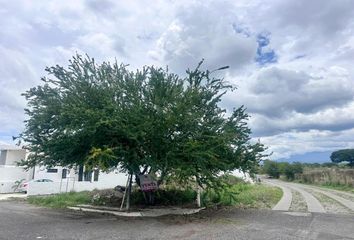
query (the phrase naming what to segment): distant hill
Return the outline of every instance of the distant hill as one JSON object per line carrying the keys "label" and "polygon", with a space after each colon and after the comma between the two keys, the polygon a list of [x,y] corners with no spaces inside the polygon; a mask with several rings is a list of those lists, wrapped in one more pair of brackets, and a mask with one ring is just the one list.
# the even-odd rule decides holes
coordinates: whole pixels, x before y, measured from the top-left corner
{"label": "distant hill", "polygon": [[311,163],[320,163],[331,162],[330,157],[332,151],[328,151],[324,152],[312,152],[304,154],[294,155],[289,158],[286,159],[284,158],[276,160],[276,161],[281,162],[292,162]]}

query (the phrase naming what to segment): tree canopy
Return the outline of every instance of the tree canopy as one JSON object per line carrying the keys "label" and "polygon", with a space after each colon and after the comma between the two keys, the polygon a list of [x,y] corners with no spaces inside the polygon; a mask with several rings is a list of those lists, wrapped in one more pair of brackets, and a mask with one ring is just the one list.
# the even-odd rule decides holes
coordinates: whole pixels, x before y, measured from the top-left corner
{"label": "tree canopy", "polygon": [[347,162],[349,166],[354,167],[354,149],[343,149],[341,150],[335,151],[331,154],[330,158],[334,163]]}
{"label": "tree canopy", "polygon": [[297,174],[299,174],[303,173],[303,166],[304,165],[299,162],[295,162],[291,163],[287,162],[277,162],[269,160],[265,160],[263,163],[262,172],[265,173],[274,178],[279,178],[281,174],[285,176],[287,180],[294,180]]}
{"label": "tree canopy", "polygon": [[250,129],[247,124],[248,116],[243,106],[234,109],[230,114],[219,105],[223,95],[234,88],[223,79],[213,78],[210,70],[201,70],[201,63],[193,70],[187,70],[187,75],[183,78],[162,68],[145,67],[140,70],[130,71],[127,65],[107,62],[97,64],[93,58],[76,55],[70,60],[67,68],[58,65],[46,68],[47,76],[42,78],[43,84],[32,88],[23,94],[27,100],[28,106],[25,111],[29,118],[25,122],[25,129],[19,137],[31,154],[22,164],[28,167],[38,165],[75,167],[84,165],[89,168],[98,168],[109,171],[118,167],[123,171],[137,176],[146,173],[157,174],[162,182],[166,176],[173,176],[180,181],[188,181],[193,178],[201,185],[213,182],[220,173],[236,169],[253,170],[263,156],[264,146],[258,142],[254,143],[250,141]]}
{"label": "tree canopy", "polygon": [[280,167],[278,163],[270,160],[265,160],[263,164],[263,169],[264,173],[268,174],[270,177],[275,178],[279,178],[281,173],[281,171]]}

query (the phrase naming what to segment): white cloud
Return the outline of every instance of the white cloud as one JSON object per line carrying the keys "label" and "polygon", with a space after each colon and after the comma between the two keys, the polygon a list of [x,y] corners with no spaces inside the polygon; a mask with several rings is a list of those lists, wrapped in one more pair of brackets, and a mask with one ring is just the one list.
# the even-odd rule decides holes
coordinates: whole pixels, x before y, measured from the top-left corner
{"label": "white cloud", "polygon": [[325,130],[322,131],[318,130],[311,130],[303,132],[292,131],[271,136],[265,137],[260,138],[262,142],[269,146],[269,152],[273,152],[272,157],[273,159],[288,158],[292,155],[297,154],[303,154],[309,152],[317,152],[332,151],[336,150],[340,148],[354,148],[354,140],[352,137],[354,133],[354,128],[343,131],[339,131],[337,132]]}
{"label": "white cloud", "polygon": [[288,1],[276,0],[265,2],[260,0],[250,1],[154,1],[154,3],[139,1],[120,2],[107,0],[49,1],[33,2],[15,1],[2,2],[0,26],[0,120],[0,140],[9,142],[10,137],[21,131],[25,101],[19,94],[38,83],[44,68],[55,64],[66,65],[70,57],[76,53],[88,53],[99,61],[116,59],[130,64],[132,69],[147,64],[163,66],[169,65],[172,70],[182,74],[187,67],[193,68],[201,59],[205,57],[205,68],[214,69],[229,64],[230,70],[218,74],[225,74],[225,78],[240,88],[228,96],[222,104],[230,109],[244,103],[252,117],[250,122],[255,137],[259,137],[271,146],[276,156],[280,156],[352,146],[354,122],[354,88],[352,58],[354,51],[354,9],[350,0],[332,1]]}
{"label": "white cloud", "polygon": [[176,17],[162,34],[157,43],[156,50],[149,51],[151,55],[170,65],[172,69],[180,73],[184,71],[186,68],[195,66],[202,58],[206,59],[206,67],[211,68],[216,68],[220,66],[230,65],[232,70],[238,70],[247,65],[252,65],[256,56],[257,43],[254,37],[248,37],[241,33],[237,33],[234,28],[234,24],[239,21],[237,15],[230,4],[218,4],[210,2],[195,2],[187,6],[176,9]]}
{"label": "white cloud", "polygon": [[330,107],[337,107],[344,106],[353,101],[354,93],[354,84],[353,77],[346,69],[335,65],[327,68],[328,69],[318,68],[306,69],[306,66],[300,67],[296,70],[293,66],[288,66],[279,63],[276,67],[272,66],[263,68],[255,72],[255,74],[249,77],[244,81],[239,83],[240,91],[228,95],[228,102],[233,103],[235,102],[245,104],[251,112],[261,114],[270,117],[283,117],[292,113],[314,113]]}

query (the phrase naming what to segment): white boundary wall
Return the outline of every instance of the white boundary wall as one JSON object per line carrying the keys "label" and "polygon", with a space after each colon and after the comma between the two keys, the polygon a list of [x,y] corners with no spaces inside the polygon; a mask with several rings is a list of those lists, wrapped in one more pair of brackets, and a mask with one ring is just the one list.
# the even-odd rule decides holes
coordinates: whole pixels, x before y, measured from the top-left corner
{"label": "white boundary wall", "polygon": [[23,179],[27,182],[30,178],[32,173],[31,170],[27,171],[24,170],[24,168],[16,166],[11,166],[4,165],[0,166],[0,193],[9,193],[14,192],[13,186],[14,186],[16,181]]}
{"label": "white boundary wall", "polygon": [[106,173],[100,172],[98,181],[87,182],[85,181],[78,181],[74,178],[68,178],[61,181],[51,182],[29,182],[27,194],[30,196],[33,195],[45,195],[66,192],[74,191],[78,192],[83,191],[91,191],[95,189],[104,189],[113,188],[118,185],[125,186],[127,179],[127,175],[123,173],[116,172]]}
{"label": "white boundary wall", "polygon": [[[78,181],[76,175],[70,175],[75,177],[68,176],[68,178],[61,181],[56,179],[54,182],[29,182],[27,194],[29,195],[44,195],[60,193],[74,191],[78,192],[83,191],[91,191],[95,189],[106,189],[113,188],[118,185],[125,186],[127,179],[127,175],[116,171],[107,173],[100,172],[98,181],[93,181],[89,182],[85,181]],[[232,175],[239,177],[243,179],[247,182],[254,183],[252,179],[249,174],[238,170],[232,171]]]}
{"label": "white boundary wall", "polygon": [[254,181],[251,177],[249,173],[241,171],[242,170],[235,170],[232,172],[232,176],[233,175],[237,177],[241,178],[246,182],[250,183],[254,183]]}

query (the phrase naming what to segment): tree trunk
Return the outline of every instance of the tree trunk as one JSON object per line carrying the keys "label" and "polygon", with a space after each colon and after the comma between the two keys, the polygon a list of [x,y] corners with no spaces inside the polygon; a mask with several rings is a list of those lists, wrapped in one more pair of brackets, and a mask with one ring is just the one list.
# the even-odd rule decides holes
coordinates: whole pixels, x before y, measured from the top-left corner
{"label": "tree trunk", "polygon": [[154,205],[155,203],[155,192],[151,191],[147,192],[143,192],[145,200],[145,203],[150,206]]}
{"label": "tree trunk", "polygon": [[126,210],[129,211],[130,209],[130,200],[131,194],[132,182],[132,178],[133,176],[134,175],[130,174],[129,184],[128,186],[127,197]]}

